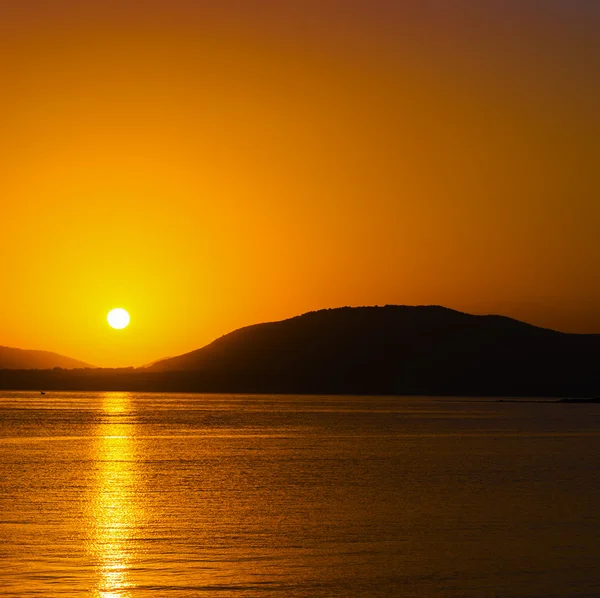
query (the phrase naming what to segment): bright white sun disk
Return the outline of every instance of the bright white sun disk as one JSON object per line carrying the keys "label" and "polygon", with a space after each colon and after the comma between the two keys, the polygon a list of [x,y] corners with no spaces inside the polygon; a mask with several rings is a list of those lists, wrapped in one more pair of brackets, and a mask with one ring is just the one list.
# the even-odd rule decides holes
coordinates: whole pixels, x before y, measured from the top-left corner
{"label": "bright white sun disk", "polygon": [[115,329],[122,329],[126,327],[130,322],[130,318],[129,314],[125,309],[121,308],[115,308],[110,311],[107,316],[107,319],[110,326]]}

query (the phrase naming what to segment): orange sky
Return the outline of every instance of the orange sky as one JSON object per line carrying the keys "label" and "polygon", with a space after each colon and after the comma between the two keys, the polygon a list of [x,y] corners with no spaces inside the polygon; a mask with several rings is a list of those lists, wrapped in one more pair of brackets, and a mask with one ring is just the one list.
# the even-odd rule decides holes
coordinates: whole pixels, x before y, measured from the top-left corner
{"label": "orange sky", "polygon": [[[567,331],[600,332],[600,8],[596,0],[470,2],[274,1],[66,1],[4,0],[0,5],[0,128],[3,142],[0,147],[0,345],[51,350],[102,366],[137,365],[197,348],[238,327],[326,307],[378,304],[439,304],[474,313],[500,313]],[[105,314],[116,305],[129,309],[133,322],[124,332],[109,329]]]}

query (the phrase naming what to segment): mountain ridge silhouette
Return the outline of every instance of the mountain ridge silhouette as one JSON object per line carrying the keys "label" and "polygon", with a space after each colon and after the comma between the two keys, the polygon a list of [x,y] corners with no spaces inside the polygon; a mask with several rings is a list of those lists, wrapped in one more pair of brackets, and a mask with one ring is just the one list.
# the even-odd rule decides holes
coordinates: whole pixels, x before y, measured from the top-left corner
{"label": "mountain ridge silhouette", "polygon": [[0,346],[0,369],[49,369],[57,367],[66,369],[85,368],[91,368],[96,367],[76,359],[53,352],[38,350],[26,350],[12,347]]}
{"label": "mountain ridge silhouette", "polygon": [[[315,342],[323,338],[324,332],[336,334],[329,349],[339,351],[345,348],[336,344],[342,339],[339,333],[345,330],[336,325],[355,325],[355,330],[349,334],[356,341],[391,340],[392,334],[412,334],[411,342],[413,350],[429,341],[440,342],[439,333],[472,331],[473,327],[486,323],[490,331],[505,332],[520,330],[547,337],[571,334],[540,327],[502,315],[473,315],[437,305],[418,306],[386,305],[387,306],[347,307],[325,309],[309,312],[283,320],[256,324],[243,327],[224,335],[205,346],[178,356],[154,361],[148,368],[157,371],[173,370],[190,371],[196,370],[210,351],[236,348],[234,343],[253,343],[251,349],[256,350],[258,343],[266,340],[260,333],[270,334],[270,340],[285,344],[300,340]],[[394,324],[402,324],[402,330],[389,328]],[[431,333],[438,333],[438,338],[430,338]],[[285,333],[277,339],[277,332]],[[573,335],[579,337],[596,335]],[[381,335],[378,340],[373,335]]]}
{"label": "mountain ridge silhouette", "polygon": [[186,372],[206,381],[225,380],[228,376],[253,388],[277,388],[290,390],[400,394],[488,392],[492,394],[535,394],[552,391],[553,387],[593,392],[600,386],[597,364],[600,360],[600,335],[567,333],[540,327],[501,315],[472,315],[441,306],[410,306],[388,305],[381,307],[346,307],[314,311],[281,321],[253,325],[238,329],[197,350],[172,358],[156,362],[149,370],[155,372]]}

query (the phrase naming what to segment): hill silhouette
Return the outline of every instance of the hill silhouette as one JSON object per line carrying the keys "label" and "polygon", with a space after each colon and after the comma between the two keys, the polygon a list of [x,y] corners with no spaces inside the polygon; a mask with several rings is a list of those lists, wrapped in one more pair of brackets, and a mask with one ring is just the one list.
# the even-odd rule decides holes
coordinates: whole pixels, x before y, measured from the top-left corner
{"label": "hill silhouette", "polygon": [[438,306],[386,306],[381,307],[339,308],[312,312],[286,320],[249,326],[230,333],[202,348],[180,356],[161,360],[145,368],[100,369],[65,371],[18,372],[6,370],[0,371],[0,388],[37,388],[75,390],[125,390],[197,392],[387,394],[589,397],[598,395],[600,387],[600,334],[568,334],[538,327],[506,317],[471,315]]}
{"label": "hill silhouette", "polygon": [[312,312],[283,321],[253,325],[235,331],[196,351],[155,363],[148,370],[156,372],[195,372],[198,380],[230,382],[229,386],[311,392],[461,393],[508,394],[554,394],[560,389],[596,394],[600,384],[600,335],[568,334],[538,327],[503,316],[476,316],[437,306],[387,306],[381,307],[339,308]]}
{"label": "hill silhouette", "polygon": [[0,369],[49,369],[57,367],[68,369],[94,367],[83,362],[61,355],[52,352],[35,350],[22,350],[22,349],[0,346]]}

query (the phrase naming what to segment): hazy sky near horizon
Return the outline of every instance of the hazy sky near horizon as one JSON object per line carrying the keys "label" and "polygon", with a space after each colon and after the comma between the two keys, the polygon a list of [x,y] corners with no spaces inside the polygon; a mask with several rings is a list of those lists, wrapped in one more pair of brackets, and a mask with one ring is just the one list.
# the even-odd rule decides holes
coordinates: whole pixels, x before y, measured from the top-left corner
{"label": "hazy sky near horizon", "polygon": [[[473,313],[500,313],[569,332],[600,332],[600,3],[595,0],[497,0],[486,2],[302,1],[78,1],[4,0],[0,4],[0,130],[2,134],[0,169],[0,345],[51,350],[102,366],[136,365],[195,349],[236,328],[326,307],[384,304],[439,304]],[[119,332],[107,327],[106,312],[117,305],[130,310],[131,327]]]}

